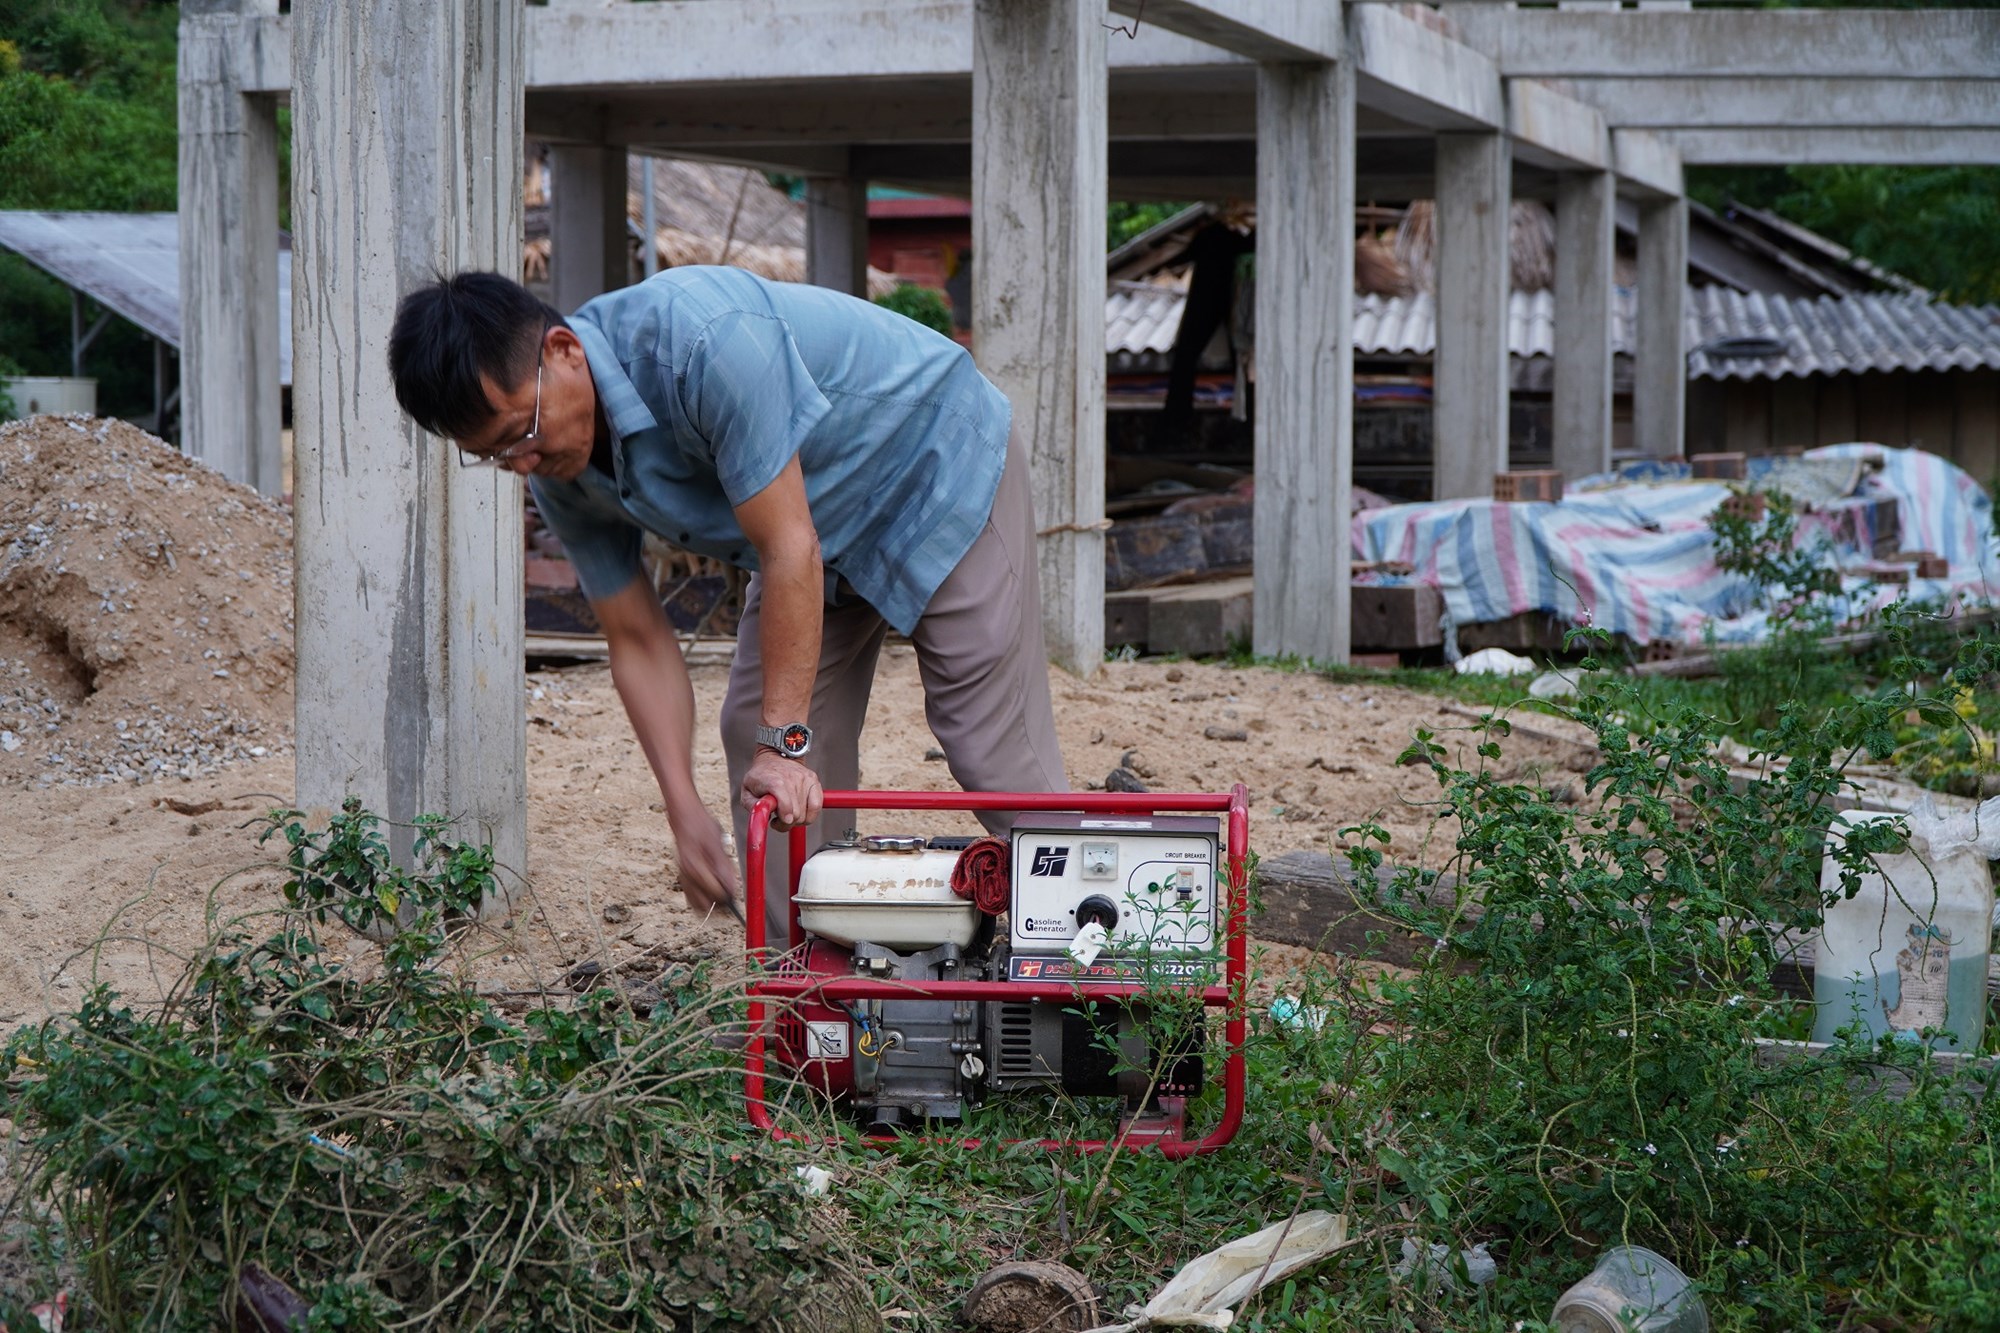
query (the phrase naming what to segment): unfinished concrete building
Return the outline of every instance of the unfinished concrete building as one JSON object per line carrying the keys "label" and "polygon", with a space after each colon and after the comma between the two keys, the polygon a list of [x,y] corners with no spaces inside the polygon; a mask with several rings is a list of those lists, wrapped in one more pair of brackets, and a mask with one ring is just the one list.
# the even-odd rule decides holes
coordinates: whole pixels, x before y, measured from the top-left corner
{"label": "unfinished concrete building", "polygon": [[1685,406],[1686,164],[2000,162],[2000,13],[1698,10],[1672,0],[1530,8],[1481,2],[1409,7],[1328,0],[661,0],[385,0],[359,7],[309,0],[190,0],[182,9],[181,79],[185,438],[190,450],[238,480],[277,476],[276,107],[292,105],[299,626],[299,801],[327,806],[350,790],[397,819],[427,808],[466,816],[522,864],[519,490],[512,478],[457,471],[396,411],[380,349],[397,296],[434,268],[510,267],[518,250],[523,137],[556,144],[553,284],[565,309],[624,279],[625,155],[633,151],[743,163],[810,178],[810,280],[852,291],[865,279],[865,186],[871,180],[971,196],[979,274],[972,317],[980,365],[1012,398],[1033,452],[1049,645],[1059,664],[1087,673],[1103,655],[1105,202],[1109,199],[1255,198],[1259,210],[1255,648],[1337,662],[1348,654],[1353,214],[1357,198],[1437,199],[1436,495],[1485,495],[1507,463],[1507,216],[1516,197],[1551,201],[1558,224],[1552,431],[1556,465],[1572,475],[1604,469],[1611,445],[1614,226],[1621,200],[1638,213],[1638,298],[1631,344],[1636,449],[1660,457],[1681,452]]}

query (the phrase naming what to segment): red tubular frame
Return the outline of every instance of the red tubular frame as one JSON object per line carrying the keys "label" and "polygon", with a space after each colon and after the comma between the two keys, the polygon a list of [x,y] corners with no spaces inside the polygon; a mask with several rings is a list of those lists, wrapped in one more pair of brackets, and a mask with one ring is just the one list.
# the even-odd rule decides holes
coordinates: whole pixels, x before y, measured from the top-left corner
{"label": "red tubular frame", "polygon": [[[823,808],[940,811],[1038,811],[1147,815],[1165,812],[1226,812],[1228,885],[1224,985],[1201,988],[1204,1006],[1226,1008],[1223,1114],[1215,1127],[1201,1139],[1162,1138],[1145,1141],[1170,1159],[1212,1152],[1232,1141],[1242,1122],[1246,1092],[1247,918],[1248,793],[1240,783],[1227,794],[984,793],[826,791]],[[811,994],[828,998],[1121,1000],[1145,993],[1144,985],[1107,982],[1088,986],[1000,981],[918,982],[864,978],[788,979],[759,976],[767,951],[764,883],[770,819],[776,802],[767,795],[751,811],[746,840],[746,943],[752,968],[748,1013],[750,1033],[744,1066],[747,1118],[757,1127],[782,1136],[765,1100],[765,1001]],[[791,896],[795,899],[805,857],[806,832],[792,828],[788,847]],[[1103,1151],[1120,1140],[1041,1140],[1044,1147],[1085,1152]],[[802,940],[795,901],[789,915],[788,948]],[[966,1139],[963,1146],[976,1147],[980,1140]]]}

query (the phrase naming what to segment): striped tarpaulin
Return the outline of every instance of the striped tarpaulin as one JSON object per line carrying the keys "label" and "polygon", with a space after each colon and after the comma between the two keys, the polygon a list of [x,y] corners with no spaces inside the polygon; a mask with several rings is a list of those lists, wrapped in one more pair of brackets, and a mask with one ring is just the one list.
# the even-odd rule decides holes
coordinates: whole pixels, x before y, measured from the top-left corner
{"label": "striped tarpaulin", "polygon": [[[1353,551],[1358,561],[1408,563],[1411,575],[1363,574],[1358,582],[1432,584],[1441,590],[1453,625],[1490,622],[1539,611],[1564,624],[1593,625],[1642,643],[1753,642],[1766,634],[1769,620],[1755,583],[1717,568],[1710,515],[1732,491],[1727,483],[1667,479],[1625,484],[1570,496],[1555,504],[1466,500],[1392,506],[1355,515]],[[1881,455],[1881,468],[1864,474],[1855,495],[1821,505],[1801,523],[1798,537],[1847,574],[1837,614],[1848,619],[1907,594],[1913,600],[2000,599],[2000,564],[1995,558],[1990,503],[1977,482],[1947,461],[1920,451],[1842,444],[1807,456],[1846,457],[1858,449]],[[1862,569],[1872,558],[1867,502],[1883,495],[1897,498],[1903,549],[1932,551],[1950,561],[1949,578],[1882,585]]]}

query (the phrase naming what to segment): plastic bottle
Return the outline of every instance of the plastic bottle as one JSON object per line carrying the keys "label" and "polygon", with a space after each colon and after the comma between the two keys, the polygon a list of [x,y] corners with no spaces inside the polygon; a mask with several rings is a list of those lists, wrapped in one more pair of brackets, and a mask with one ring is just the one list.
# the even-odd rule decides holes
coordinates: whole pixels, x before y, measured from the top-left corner
{"label": "plastic bottle", "polygon": [[1688,1278],[1666,1258],[1642,1246],[1615,1246],[1606,1251],[1593,1271],[1558,1298],[1551,1321],[1559,1333],[1707,1333],[1710,1326],[1704,1304],[1692,1289]]}
{"label": "plastic bottle", "polygon": [[1851,1028],[1869,1042],[1889,1033],[1916,1042],[1929,1030],[1938,1049],[1976,1051],[1982,1038],[1987,1006],[1986,983],[1992,936],[1994,896],[1988,860],[2000,851],[2000,799],[1974,810],[1940,816],[1926,799],[1908,814],[1909,846],[1903,853],[1877,856],[1852,900],[1839,897],[1840,868],[1835,856],[1850,828],[1897,817],[1880,813],[1844,812],[1833,817],[1821,877],[1821,895],[1829,900],[1815,945],[1813,1040],[1831,1043],[1840,1028]]}

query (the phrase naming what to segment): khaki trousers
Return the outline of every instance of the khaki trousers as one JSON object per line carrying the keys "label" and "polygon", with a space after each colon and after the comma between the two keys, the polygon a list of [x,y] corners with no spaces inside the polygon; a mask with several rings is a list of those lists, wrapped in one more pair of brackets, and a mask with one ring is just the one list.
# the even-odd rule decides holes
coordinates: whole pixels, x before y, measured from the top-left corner
{"label": "khaki trousers", "polygon": [[[1012,437],[992,511],[980,535],[931,599],[912,635],[925,696],[925,715],[958,785],[965,791],[1055,792],[1069,789],[1054,723],[1039,597],[1035,532],[1025,449]],[[809,721],[815,737],[806,760],[827,790],[860,788],[859,739],[887,623],[869,604],[855,599],[825,609],[820,657]],[[761,578],[753,574],[747,588],[737,647],[720,720],[739,857],[746,845],[748,814],[738,799],[762,716]],[[771,838],[765,887],[767,940],[782,943],[790,914],[785,836]],[[829,827],[836,837],[848,827],[849,811],[830,812],[808,830],[808,847],[818,847]],[[994,834],[1004,833],[1014,818],[1008,812],[986,812],[978,818]]]}

